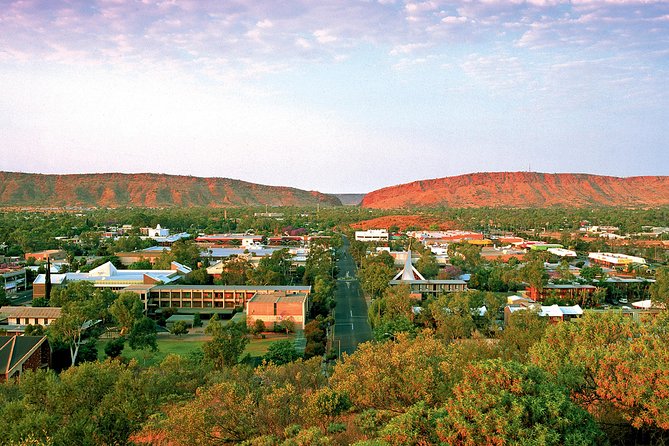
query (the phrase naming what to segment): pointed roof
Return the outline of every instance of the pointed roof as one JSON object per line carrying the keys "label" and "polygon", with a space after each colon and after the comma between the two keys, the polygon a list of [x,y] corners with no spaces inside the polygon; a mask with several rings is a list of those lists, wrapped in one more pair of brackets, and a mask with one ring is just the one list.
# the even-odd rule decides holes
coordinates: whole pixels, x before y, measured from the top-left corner
{"label": "pointed roof", "polygon": [[411,281],[418,280],[426,280],[418,271],[412,264],[412,254],[409,248],[406,258],[404,267],[402,271],[395,276],[393,280]]}
{"label": "pointed roof", "polygon": [[22,367],[31,354],[47,340],[46,336],[0,336],[0,374],[9,377],[17,370]]}
{"label": "pointed roof", "polygon": [[117,269],[111,262],[107,262],[91,270],[89,273],[90,276],[112,276],[117,274]]}

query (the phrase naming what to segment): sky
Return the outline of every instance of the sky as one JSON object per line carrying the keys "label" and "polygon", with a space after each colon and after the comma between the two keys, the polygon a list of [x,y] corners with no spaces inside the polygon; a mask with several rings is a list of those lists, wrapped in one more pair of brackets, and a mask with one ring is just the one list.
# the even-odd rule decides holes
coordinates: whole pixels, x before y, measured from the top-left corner
{"label": "sky", "polygon": [[0,0],[0,170],[42,173],[146,172],[221,177],[335,193],[360,193],[410,181],[489,171],[575,172],[618,176],[669,175],[669,0],[467,0],[463,1],[339,0],[306,1],[264,0],[179,1],[121,0]]}

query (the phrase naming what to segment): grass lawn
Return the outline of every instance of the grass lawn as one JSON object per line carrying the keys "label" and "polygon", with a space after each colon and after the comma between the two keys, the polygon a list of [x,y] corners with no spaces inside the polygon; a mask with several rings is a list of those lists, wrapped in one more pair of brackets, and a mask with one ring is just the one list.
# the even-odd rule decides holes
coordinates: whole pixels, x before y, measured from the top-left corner
{"label": "grass lawn", "polygon": [[[159,364],[164,358],[170,354],[185,356],[201,347],[206,342],[206,337],[202,336],[194,336],[184,335],[180,337],[169,335],[159,335],[157,340],[158,348],[158,352],[152,352],[141,350],[134,351],[126,344],[121,356],[128,359],[135,359],[141,364],[149,366]],[[259,357],[265,354],[270,344],[277,341],[287,339],[294,340],[295,334],[288,335],[269,333],[265,339],[250,337],[250,341],[244,353],[254,357]],[[98,358],[103,361],[106,357],[104,351],[104,347],[108,340],[99,340],[97,344],[98,350]]]}

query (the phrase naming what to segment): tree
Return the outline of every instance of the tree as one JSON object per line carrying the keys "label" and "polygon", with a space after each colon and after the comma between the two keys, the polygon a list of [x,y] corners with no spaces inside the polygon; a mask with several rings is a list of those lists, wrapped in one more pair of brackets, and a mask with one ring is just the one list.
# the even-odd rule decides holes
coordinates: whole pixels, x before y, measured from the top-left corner
{"label": "tree", "polygon": [[291,259],[288,249],[282,249],[273,252],[271,256],[263,257],[256,268],[250,274],[250,283],[254,285],[285,285],[288,281]]}
{"label": "tree", "polygon": [[240,357],[250,340],[246,337],[247,329],[245,321],[236,323],[231,321],[227,323],[221,321],[215,316],[210,321],[205,330],[206,334],[212,336],[212,339],[204,344],[203,349],[206,358],[212,361],[215,367],[219,369],[226,367],[234,366],[238,362]]}
{"label": "tree", "polygon": [[416,264],[416,269],[427,279],[432,279],[438,276],[439,270],[439,266],[434,255],[429,250],[425,250],[421,255],[419,259]]}
{"label": "tree", "polygon": [[519,278],[524,281],[537,290],[541,291],[548,281],[548,275],[541,260],[534,260],[525,264],[519,271]]}
{"label": "tree", "polygon": [[108,341],[104,348],[105,355],[110,358],[117,358],[121,354],[125,344],[125,337],[120,337],[115,339]]}
{"label": "tree", "polygon": [[229,260],[225,263],[225,267],[221,274],[221,276],[219,280],[221,284],[228,285],[245,285],[247,281],[247,277],[252,269],[250,262],[245,257],[237,257]]}
{"label": "tree", "polygon": [[112,316],[119,325],[120,327],[120,335],[123,336],[127,334],[132,328],[135,322],[142,317],[144,307],[139,297],[139,295],[133,292],[122,292],[110,307],[109,311]]}
{"label": "tree", "polygon": [[365,265],[359,272],[360,283],[364,291],[370,295],[373,299],[376,298],[381,297],[386,288],[388,288],[389,284],[388,282],[392,279],[395,270],[382,263],[374,262]]}
{"label": "tree", "polygon": [[368,315],[371,327],[375,329],[384,324],[395,322],[400,319],[412,323],[414,314],[412,309],[413,301],[410,296],[410,290],[408,285],[403,284],[398,286],[391,287],[386,289],[382,298],[374,300],[368,309]]}
{"label": "tree", "polygon": [[156,326],[155,321],[145,316],[144,316],[134,322],[128,336],[128,344],[133,350],[142,349],[147,349],[151,351],[157,351],[158,347],[157,345]]}
{"label": "tree", "polygon": [[267,362],[272,362],[277,365],[285,364],[299,359],[301,356],[295,348],[292,340],[280,340],[269,345],[267,352],[263,357]]}
{"label": "tree", "polygon": [[128,269],[133,270],[148,270],[152,269],[153,266],[150,261],[145,259],[142,259],[135,262],[134,262],[128,266]]}
{"label": "tree", "polygon": [[170,330],[171,334],[179,336],[188,333],[188,327],[185,321],[176,321],[172,326]]}
{"label": "tree", "polygon": [[436,434],[440,443],[458,445],[499,444],[514,444],[522,439],[523,444],[561,445],[566,444],[596,444],[604,440],[604,436],[588,413],[574,404],[570,400],[566,391],[547,379],[543,372],[535,367],[513,362],[504,362],[500,360],[489,360],[469,365],[461,381],[454,387],[453,395],[443,407],[443,412],[436,415]]}
{"label": "tree", "polygon": [[[99,320],[104,320],[108,312],[109,298],[115,296],[113,292],[106,290],[95,290],[89,282],[75,282],[62,289],[60,294],[51,298],[62,302],[61,316],[50,325],[48,330],[50,335],[54,340],[62,342],[67,345],[70,351],[71,365],[75,365],[84,333],[90,326]],[[92,290],[92,294],[87,294]]]}
{"label": "tree", "polygon": [[253,323],[251,330],[252,334],[256,336],[260,335],[262,332],[266,331],[266,327],[264,321],[261,319],[256,319]]}
{"label": "tree", "polygon": [[669,267],[663,267],[657,269],[655,276],[655,283],[652,284],[649,289],[651,300],[654,304],[663,304],[669,310]]}
{"label": "tree", "polygon": [[377,343],[361,343],[352,355],[344,354],[343,360],[335,365],[330,383],[333,390],[349,395],[354,406],[361,409],[389,410],[398,413],[404,412],[406,408],[422,400],[433,406],[444,401],[448,393],[450,370],[448,364],[442,368],[442,363],[448,360],[448,353],[444,344],[426,331],[413,339],[404,333],[400,333],[393,342]]}
{"label": "tree", "polygon": [[31,326],[30,324],[25,327],[24,331],[24,335],[27,336],[42,336],[45,334],[45,330],[43,326],[38,324],[32,325]]}
{"label": "tree", "polygon": [[171,245],[171,252],[174,256],[175,261],[187,266],[194,270],[197,269],[200,258],[200,248],[191,240],[180,239]]}

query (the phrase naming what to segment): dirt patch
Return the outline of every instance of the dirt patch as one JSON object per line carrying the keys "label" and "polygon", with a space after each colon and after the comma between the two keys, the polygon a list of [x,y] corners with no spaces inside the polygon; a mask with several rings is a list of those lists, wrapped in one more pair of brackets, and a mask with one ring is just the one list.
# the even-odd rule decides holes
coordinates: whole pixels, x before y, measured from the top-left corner
{"label": "dirt patch", "polygon": [[441,220],[434,217],[415,215],[389,215],[359,222],[351,225],[351,228],[358,230],[377,229],[387,229],[393,226],[397,226],[401,230],[405,230],[409,227],[412,227],[426,230],[434,227],[440,230],[458,229],[454,222]]}

